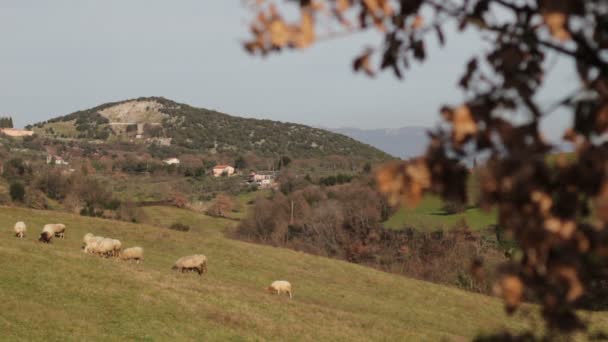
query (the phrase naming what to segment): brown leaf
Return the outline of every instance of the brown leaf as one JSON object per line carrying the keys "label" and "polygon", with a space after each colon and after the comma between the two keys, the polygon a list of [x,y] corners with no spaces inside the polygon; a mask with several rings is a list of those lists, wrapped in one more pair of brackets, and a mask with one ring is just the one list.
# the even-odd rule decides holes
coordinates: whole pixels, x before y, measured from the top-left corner
{"label": "brown leaf", "polygon": [[424,23],[424,18],[420,15],[416,15],[412,23],[412,28],[415,29],[419,29],[423,27]]}
{"label": "brown leaf", "polygon": [[303,10],[300,26],[300,34],[296,40],[295,45],[299,48],[305,48],[311,45],[315,41],[314,21],[312,13],[309,11]]}
{"label": "brown leaf", "polygon": [[581,297],[585,293],[584,288],[578,276],[578,272],[574,267],[570,266],[561,266],[556,269],[557,275],[568,283],[568,290],[566,296],[566,301],[572,302],[576,300]]}
{"label": "brown leaf", "polygon": [[570,40],[571,36],[566,26],[568,19],[568,17],[566,13],[559,11],[547,11],[542,14],[545,25],[547,26],[552,36],[556,39],[563,42]]}
{"label": "brown leaf", "polygon": [[477,132],[477,125],[473,117],[468,105],[463,105],[454,110],[445,107],[441,112],[446,120],[452,123],[453,130],[452,135],[453,141],[458,147]]}
{"label": "brown leaf", "polygon": [[414,206],[418,204],[422,197],[425,191],[429,189],[431,185],[431,174],[426,162],[422,157],[414,160],[406,162],[398,162],[390,163],[380,168],[376,174],[376,178],[379,190],[381,192],[388,196],[389,201],[392,205],[396,205],[401,201],[409,206]]}
{"label": "brown leaf", "polygon": [[270,39],[272,45],[276,47],[285,47],[289,40],[289,33],[287,29],[287,26],[282,20],[278,19],[277,20],[273,20],[269,27]]}
{"label": "brown leaf", "polygon": [[371,55],[372,51],[370,50],[366,50],[363,54],[355,59],[353,63],[353,68],[355,72],[362,70],[370,77],[375,75],[375,74],[371,65]]}
{"label": "brown leaf", "polygon": [[349,9],[351,5],[351,4],[349,0],[337,0],[336,3],[336,10],[341,13],[343,13]]}
{"label": "brown leaf", "polygon": [[513,275],[504,275],[500,280],[497,288],[495,288],[495,292],[503,298],[507,312],[511,314],[515,311],[520,304],[522,300],[524,289],[524,285],[522,281],[519,276]]}
{"label": "brown leaf", "polygon": [[601,191],[595,199],[595,209],[597,217],[599,220],[605,223],[608,223],[608,182],[605,181],[602,186]]}

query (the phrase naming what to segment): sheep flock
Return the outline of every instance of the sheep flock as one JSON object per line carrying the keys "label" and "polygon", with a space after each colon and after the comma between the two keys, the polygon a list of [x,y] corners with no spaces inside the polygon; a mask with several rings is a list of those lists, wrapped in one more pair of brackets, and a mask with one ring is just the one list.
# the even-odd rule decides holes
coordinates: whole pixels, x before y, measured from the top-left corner
{"label": "sheep flock", "polygon": [[[86,233],[81,241],[83,242],[82,249],[83,253],[94,255],[105,258],[114,258],[125,261],[134,261],[138,264],[144,261],[144,249],[138,246],[122,249],[122,241],[108,237],[98,236],[91,233]],[[180,258],[173,264],[172,269],[182,273],[189,272],[196,272],[201,276],[208,272],[208,260],[206,256],[201,254],[195,254]],[[45,224],[39,236],[38,241],[47,244],[51,244],[53,238],[65,239],[66,225],[58,223],[53,224]],[[278,295],[285,293],[291,300],[293,296],[292,284],[284,280],[279,280],[271,283],[266,289],[270,293]],[[20,239],[24,239],[28,228],[24,222],[20,221],[15,224],[13,229],[16,237]]]}

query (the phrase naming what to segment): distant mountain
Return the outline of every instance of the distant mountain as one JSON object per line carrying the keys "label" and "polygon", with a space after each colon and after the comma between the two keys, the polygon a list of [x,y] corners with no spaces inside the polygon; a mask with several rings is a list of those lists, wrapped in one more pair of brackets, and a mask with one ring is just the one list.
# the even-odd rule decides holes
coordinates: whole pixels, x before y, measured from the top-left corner
{"label": "distant mountain", "polygon": [[374,147],[365,144],[343,135],[299,124],[237,117],[211,110],[194,107],[158,97],[149,97],[104,104],[94,108],[80,111],[33,125],[36,133],[45,136],[63,139],[82,139],[102,141],[117,141],[140,143],[152,143],[157,142],[162,145],[168,145],[204,153],[219,153],[242,154],[248,152],[254,152],[261,156],[272,156],[285,155],[295,158],[321,157],[335,155],[361,157],[372,161],[391,159],[389,155]]}
{"label": "distant mountain", "polygon": [[429,128],[421,127],[403,127],[392,129],[371,129],[345,128],[330,129],[334,132],[343,134],[357,140],[375,147],[391,155],[402,158],[409,158],[423,154],[427,146],[428,138],[426,132]]}

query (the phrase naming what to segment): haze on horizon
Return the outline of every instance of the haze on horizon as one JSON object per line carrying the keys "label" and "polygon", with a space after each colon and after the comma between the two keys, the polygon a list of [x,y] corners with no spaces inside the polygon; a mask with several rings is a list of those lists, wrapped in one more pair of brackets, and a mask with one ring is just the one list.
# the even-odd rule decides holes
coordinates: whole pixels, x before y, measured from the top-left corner
{"label": "haze on horizon", "polygon": [[[320,127],[393,128],[405,126],[432,126],[439,120],[438,109],[445,103],[458,104],[465,98],[456,85],[470,56],[484,52],[473,30],[461,35],[455,34],[455,27],[447,34],[448,46],[440,50],[434,36],[427,42],[429,59],[422,65],[415,64],[405,75],[405,81],[396,80],[389,71],[374,79],[352,73],[351,60],[366,46],[380,41],[375,33],[356,34],[349,38],[320,44],[304,51],[289,52],[264,58],[253,57],[245,53],[240,44],[248,35],[247,21],[251,16],[239,1],[211,0],[185,0],[177,2],[162,0],[58,0],[42,3],[35,0],[3,0],[0,4],[0,39],[3,51],[0,60],[0,115],[12,115],[18,127],[105,103],[144,96],[160,96],[195,106],[218,110],[233,115],[296,122]],[[541,103],[551,105],[550,100],[575,88],[577,80],[570,66],[556,60],[551,77],[547,79]],[[550,137],[560,137],[567,118],[558,112],[547,121],[545,130]]]}

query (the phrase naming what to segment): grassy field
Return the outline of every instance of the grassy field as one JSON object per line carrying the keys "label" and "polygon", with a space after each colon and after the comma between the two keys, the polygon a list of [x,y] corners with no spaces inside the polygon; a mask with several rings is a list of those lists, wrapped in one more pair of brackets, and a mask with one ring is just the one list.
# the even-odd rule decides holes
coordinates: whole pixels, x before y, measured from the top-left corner
{"label": "grassy field", "polygon": [[[282,249],[230,240],[222,233],[235,222],[212,218],[173,208],[157,207],[145,208],[149,221],[155,225],[140,225],[82,217],[56,212],[0,207],[0,335],[2,340],[54,341],[75,340],[139,340],[143,341],[186,340],[253,340],[362,341],[366,340],[411,341],[466,340],[478,333],[504,327],[519,329],[527,326],[519,317],[507,318],[499,301],[492,298],[381,272],[365,267]],[[82,236],[88,232],[120,239],[125,247],[138,245],[145,248],[145,262],[139,265],[83,254],[80,249]],[[169,269],[178,257],[202,252],[210,258],[209,273],[201,278],[195,274],[180,274]],[[44,223],[61,222],[68,226],[65,240],[56,239],[50,246],[34,241]],[[294,300],[270,295],[263,290],[270,281],[285,278],[294,284]],[[26,240],[13,238],[12,227],[17,220],[26,220],[29,230]],[[177,232],[162,227],[181,220],[193,227],[190,232]],[[594,314],[595,326],[608,327],[608,315]]]}
{"label": "grassy field", "polygon": [[385,222],[384,227],[391,229],[402,229],[405,227],[410,227],[422,231],[446,230],[451,228],[463,219],[472,230],[480,230],[496,223],[496,212],[486,212],[478,208],[470,208],[461,213],[449,215],[442,210],[442,203],[440,198],[435,196],[426,196],[416,208],[400,208],[390,219]]}

